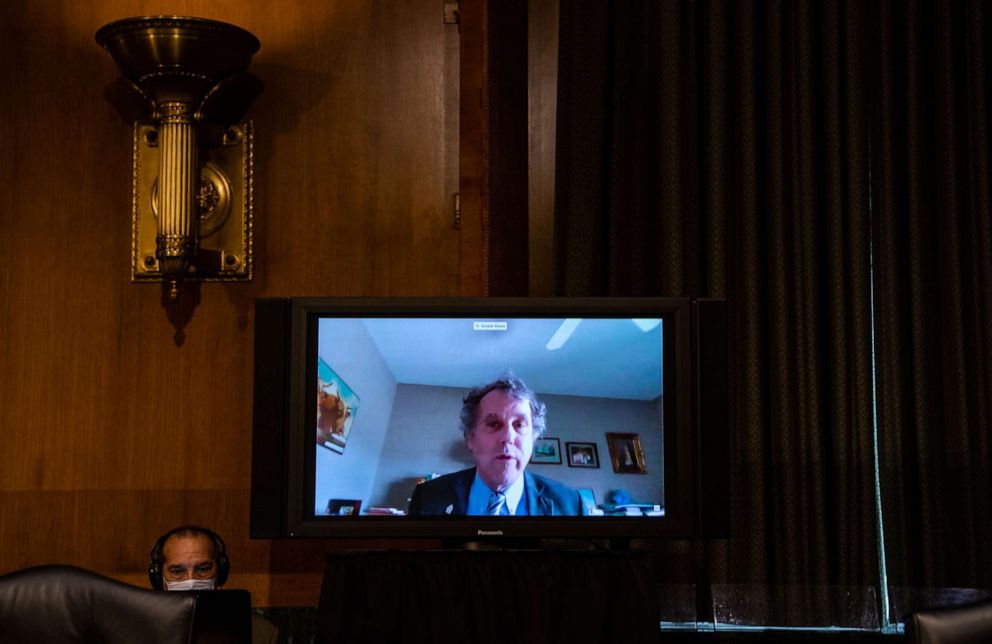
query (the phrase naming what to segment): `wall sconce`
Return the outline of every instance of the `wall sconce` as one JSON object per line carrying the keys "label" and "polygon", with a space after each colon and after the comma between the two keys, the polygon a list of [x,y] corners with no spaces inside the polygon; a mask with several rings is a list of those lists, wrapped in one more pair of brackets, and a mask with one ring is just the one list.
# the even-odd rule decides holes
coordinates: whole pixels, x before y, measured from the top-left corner
{"label": "wall sconce", "polygon": [[157,16],[130,18],[109,23],[96,32],[96,41],[109,52],[121,70],[134,102],[142,106],[134,119],[132,181],[132,243],[131,276],[133,282],[165,281],[168,300],[177,301],[182,280],[247,281],[252,278],[253,218],[253,146],[251,121],[240,121],[251,102],[261,91],[261,82],[246,72],[261,43],[251,33],[234,25],[198,18]]}

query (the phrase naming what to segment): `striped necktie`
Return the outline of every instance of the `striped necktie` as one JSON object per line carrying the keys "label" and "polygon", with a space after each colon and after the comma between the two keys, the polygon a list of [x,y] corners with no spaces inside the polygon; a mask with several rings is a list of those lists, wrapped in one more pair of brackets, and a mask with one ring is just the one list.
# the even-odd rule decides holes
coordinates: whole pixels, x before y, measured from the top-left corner
{"label": "striped necktie", "polygon": [[506,502],[506,498],[504,494],[496,492],[493,492],[490,497],[487,507],[487,515],[508,515],[509,511]]}

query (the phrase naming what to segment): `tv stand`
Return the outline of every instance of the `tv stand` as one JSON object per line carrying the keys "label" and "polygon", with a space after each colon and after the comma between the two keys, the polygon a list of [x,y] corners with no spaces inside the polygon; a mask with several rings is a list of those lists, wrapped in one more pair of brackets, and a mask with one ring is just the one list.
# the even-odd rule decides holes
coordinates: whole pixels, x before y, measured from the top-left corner
{"label": "tv stand", "polygon": [[317,618],[317,642],[463,642],[503,644],[509,641],[562,642],[578,641],[656,642],[660,635],[659,602],[649,554],[641,551],[511,549],[505,540],[481,549],[338,551],[327,555]]}

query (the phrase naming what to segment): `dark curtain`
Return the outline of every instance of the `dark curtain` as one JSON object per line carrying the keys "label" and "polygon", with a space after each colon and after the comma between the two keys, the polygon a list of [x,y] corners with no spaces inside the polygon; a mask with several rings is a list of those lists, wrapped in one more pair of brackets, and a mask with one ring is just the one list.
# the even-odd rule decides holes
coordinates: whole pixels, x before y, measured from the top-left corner
{"label": "dark curtain", "polygon": [[[875,585],[878,579],[872,447],[871,365],[868,65],[874,41],[864,0],[828,2],[615,2],[561,0],[556,186],[555,279],[557,295],[642,295],[727,297],[731,315],[732,515],[730,540],[704,545],[659,544],[670,558],[658,568],[705,567],[714,582]],[[694,561],[680,564],[679,553]]]}
{"label": "dark curtain", "polygon": [[990,174],[989,104],[992,8],[983,1],[941,3],[899,0],[880,3],[876,88],[872,167],[878,363],[880,397],[879,420],[885,526],[890,580],[894,585],[992,587],[992,480],[990,438],[992,407],[992,207],[989,196]]}
{"label": "dark curtain", "polygon": [[[992,587],[992,485],[989,425],[992,418],[992,227],[989,190],[989,38],[992,9],[983,1],[951,2],[839,0],[835,2],[615,2],[561,0],[554,285],[558,295],[724,296],[731,309],[732,536],[701,555],[698,544],[667,544],[660,548],[695,560],[684,565],[709,568],[713,581],[877,585],[879,557],[875,517],[872,389],[877,381],[882,500],[891,584]],[[872,332],[875,339],[877,378],[872,373]]]}

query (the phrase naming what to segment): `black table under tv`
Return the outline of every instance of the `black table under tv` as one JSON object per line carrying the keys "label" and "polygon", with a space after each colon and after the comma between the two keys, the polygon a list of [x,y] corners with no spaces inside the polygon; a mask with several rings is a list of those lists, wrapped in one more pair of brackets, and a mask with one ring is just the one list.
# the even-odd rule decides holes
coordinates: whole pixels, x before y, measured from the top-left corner
{"label": "black table under tv", "polygon": [[513,550],[424,550],[418,551],[355,551],[331,553],[327,557],[318,611],[316,642],[450,642],[516,644],[536,642],[658,642],[660,637],[656,588],[648,556],[642,552]]}

